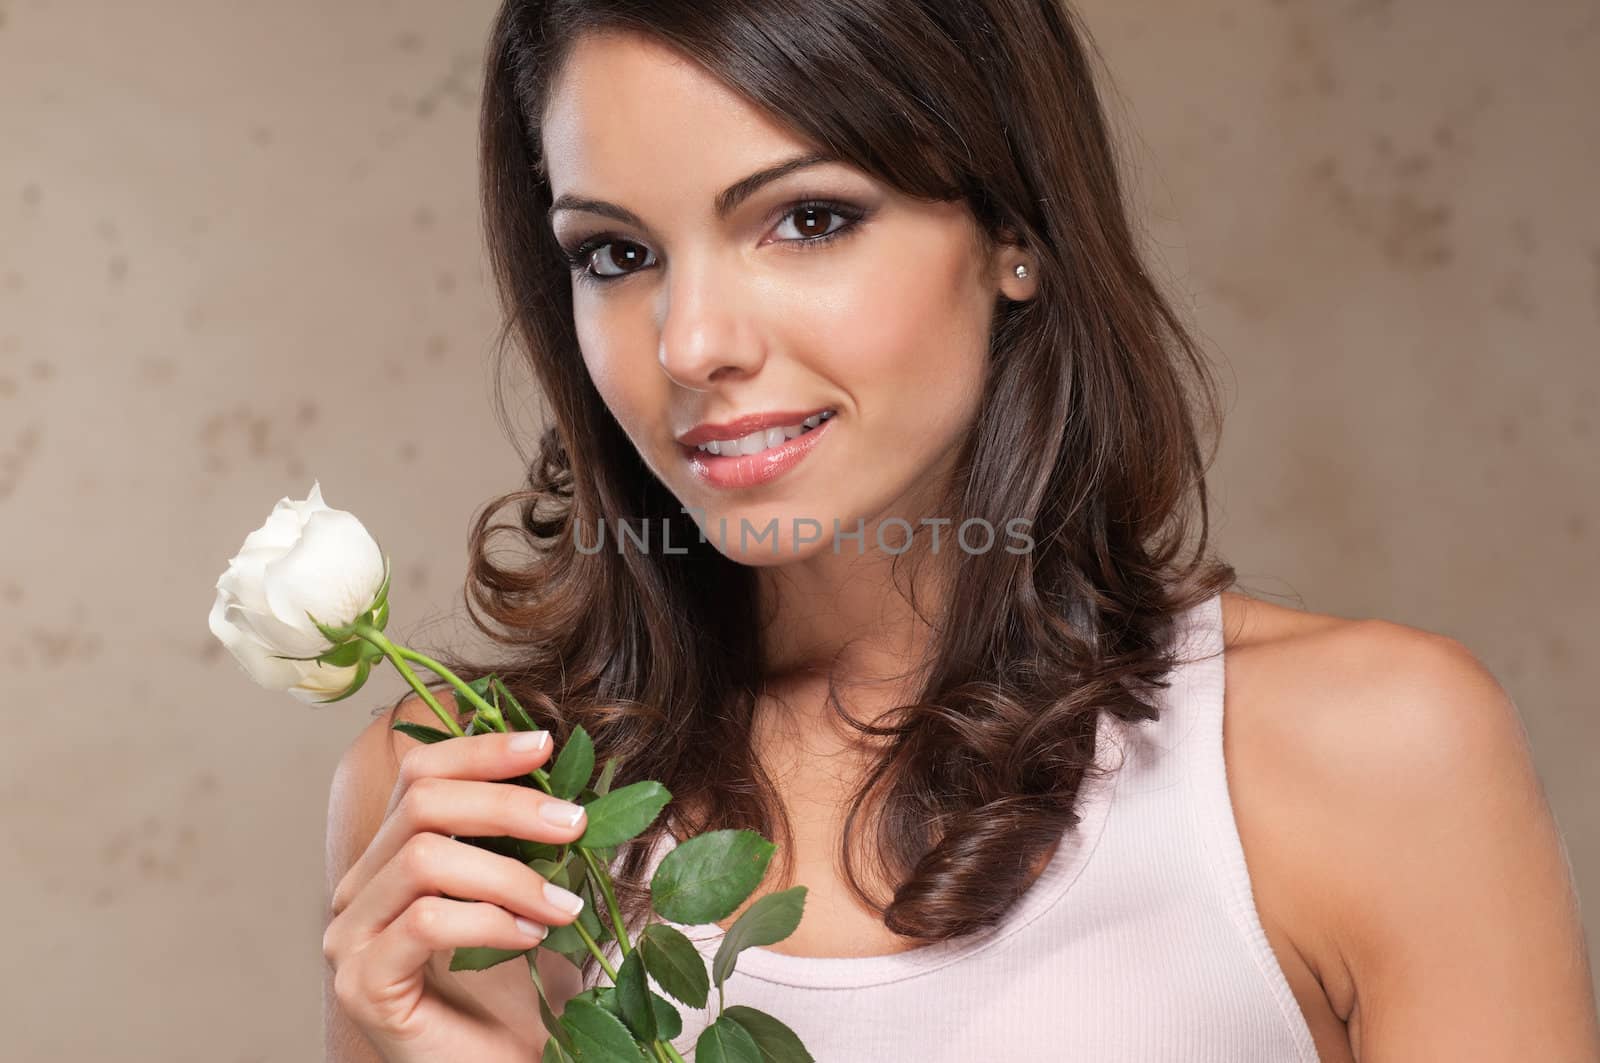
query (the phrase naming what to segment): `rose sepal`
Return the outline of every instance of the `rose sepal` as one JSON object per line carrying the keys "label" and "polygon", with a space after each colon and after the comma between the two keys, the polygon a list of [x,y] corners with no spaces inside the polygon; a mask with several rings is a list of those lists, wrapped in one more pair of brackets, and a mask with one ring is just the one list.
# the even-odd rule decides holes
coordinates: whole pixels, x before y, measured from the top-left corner
{"label": "rose sepal", "polygon": [[335,667],[347,667],[383,657],[383,650],[370,642],[359,638],[353,638],[313,659],[323,664]]}
{"label": "rose sepal", "polygon": [[365,615],[370,617],[372,622],[380,631],[384,630],[389,616],[388,595],[391,579],[390,558],[385,553],[384,558],[384,577],[374,596],[373,606],[369,609]]}
{"label": "rose sepal", "polygon": [[316,702],[316,704],[329,704],[346,699],[361,689],[367,680],[371,671],[372,663],[370,659],[364,659],[358,662],[357,671],[350,685],[341,693],[331,698]]}

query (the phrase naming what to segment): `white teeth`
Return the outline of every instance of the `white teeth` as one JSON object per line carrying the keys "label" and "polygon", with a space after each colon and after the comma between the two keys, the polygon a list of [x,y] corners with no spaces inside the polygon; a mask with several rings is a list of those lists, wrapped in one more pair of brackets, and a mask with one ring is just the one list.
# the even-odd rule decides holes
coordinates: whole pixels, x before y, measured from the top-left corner
{"label": "white teeth", "polygon": [[759,430],[737,439],[712,441],[698,445],[697,449],[715,455],[753,455],[780,445],[831,418],[834,414],[831,410],[805,419],[801,424]]}

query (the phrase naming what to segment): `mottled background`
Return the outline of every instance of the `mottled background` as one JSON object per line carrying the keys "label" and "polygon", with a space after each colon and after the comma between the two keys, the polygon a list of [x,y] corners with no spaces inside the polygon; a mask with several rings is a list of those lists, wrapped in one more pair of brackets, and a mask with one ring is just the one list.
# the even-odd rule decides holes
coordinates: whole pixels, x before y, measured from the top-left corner
{"label": "mottled background", "polygon": [[[203,625],[216,575],[280,496],[303,497],[312,480],[379,532],[396,563],[394,631],[422,642],[454,633],[468,517],[520,475],[515,450],[490,415],[488,355],[498,316],[488,289],[475,203],[475,105],[491,2],[0,2],[0,655],[14,683],[0,770],[7,948],[5,1056],[19,1060],[291,1061],[320,1056],[322,836],[331,769],[374,705],[401,689],[388,671],[356,700],[318,711],[252,688]],[[1388,618],[1459,637],[1485,660],[1520,704],[1595,927],[1600,927],[1600,806],[1592,640],[1600,625],[1597,411],[1600,407],[1600,123],[1600,6],[1590,2],[1094,0],[1081,6],[1116,78],[1114,99],[1152,249],[1221,367],[1231,414],[1214,475],[1221,546],[1253,588],[1323,612]]]}

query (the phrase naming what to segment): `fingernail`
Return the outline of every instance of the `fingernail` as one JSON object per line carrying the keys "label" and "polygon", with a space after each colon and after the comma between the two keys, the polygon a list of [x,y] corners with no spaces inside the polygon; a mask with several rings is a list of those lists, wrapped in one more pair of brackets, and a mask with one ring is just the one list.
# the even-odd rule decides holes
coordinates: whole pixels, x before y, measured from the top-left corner
{"label": "fingernail", "polygon": [[542,940],[548,933],[547,928],[533,921],[517,916],[514,921],[518,930],[527,936],[536,940]]}
{"label": "fingernail", "polygon": [[581,806],[563,801],[549,800],[540,803],[539,815],[548,823],[565,828],[570,828],[576,825],[586,812]]}
{"label": "fingernail", "polygon": [[509,739],[507,746],[512,752],[526,752],[543,748],[551,738],[546,730],[527,732],[518,732]]}
{"label": "fingernail", "polygon": [[553,883],[546,882],[544,889],[544,894],[547,901],[569,915],[577,915],[583,907],[583,899],[577,895]]}

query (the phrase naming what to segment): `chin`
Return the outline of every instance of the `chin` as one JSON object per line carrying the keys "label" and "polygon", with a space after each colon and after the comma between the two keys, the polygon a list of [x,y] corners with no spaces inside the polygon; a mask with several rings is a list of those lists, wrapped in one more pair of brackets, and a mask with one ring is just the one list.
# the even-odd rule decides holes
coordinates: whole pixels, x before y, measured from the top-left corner
{"label": "chin", "polygon": [[[725,556],[738,563],[756,567],[778,566],[810,559],[833,549],[835,520],[847,531],[851,523],[832,515],[812,517],[804,507],[787,505],[780,508],[749,508],[735,507],[702,515],[698,522],[701,535]],[[841,551],[852,549],[851,540],[842,544]]]}

